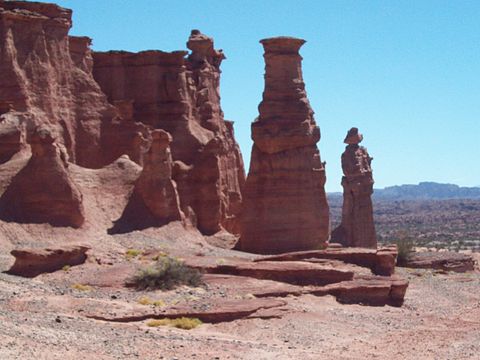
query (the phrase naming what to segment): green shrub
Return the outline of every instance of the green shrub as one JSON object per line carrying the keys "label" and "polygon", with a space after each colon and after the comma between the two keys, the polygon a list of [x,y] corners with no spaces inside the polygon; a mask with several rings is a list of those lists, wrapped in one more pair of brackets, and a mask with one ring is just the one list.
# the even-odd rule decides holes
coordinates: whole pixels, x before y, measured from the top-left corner
{"label": "green shrub", "polygon": [[415,243],[412,237],[408,236],[408,234],[401,232],[403,233],[398,234],[397,239],[393,242],[397,245],[398,253],[397,260],[397,264],[401,266],[405,264],[411,255],[414,251],[414,247]]}
{"label": "green shrub", "polygon": [[179,260],[168,257],[160,257],[153,266],[146,267],[139,270],[137,274],[131,279],[130,284],[140,290],[153,290],[158,289],[169,290],[174,288],[178,285],[187,285],[195,287],[201,285],[201,273],[197,270],[189,267]]}

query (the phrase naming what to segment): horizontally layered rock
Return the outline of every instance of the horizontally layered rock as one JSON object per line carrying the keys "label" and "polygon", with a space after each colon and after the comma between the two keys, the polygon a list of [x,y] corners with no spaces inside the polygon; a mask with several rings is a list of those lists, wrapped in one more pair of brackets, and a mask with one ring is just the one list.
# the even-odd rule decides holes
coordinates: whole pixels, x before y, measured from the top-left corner
{"label": "horizontally layered rock", "polygon": [[301,68],[301,57],[298,51],[305,41],[300,39],[284,37],[261,40],[265,50],[264,58],[266,63],[264,99],[259,106],[260,115],[252,125],[253,146],[249,172],[245,187],[241,226],[241,237],[239,246],[242,250],[259,253],[277,253],[300,250],[314,249],[325,245],[329,236],[329,211],[324,188],[326,179],[324,167],[316,144],[320,139],[320,131],[313,118],[313,113],[306,95]]}
{"label": "horizontally layered rock", "polygon": [[55,143],[56,137],[47,126],[43,125],[35,130],[29,141],[32,151],[32,155],[26,166],[14,176],[9,186],[0,199],[0,212],[2,219],[11,221],[33,223],[49,223],[56,226],[63,226],[80,227],[84,221],[84,212],[82,202],[82,194],[68,172],[67,155],[62,145]]}
{"label": "horizontally layered rock", "polygon": [[[106,164],[101,151],[101,123],[115,116],[115,108],[110,105],[91,75],[92,61],[89,47],[90,39],[84,38],[69,37],[68,32],[71,26],[71,10],[65,9],[53,4],[0,0],[0,83],[0,99],[11,103],[14,110],[22,117],[28,132],[32,131],[39,124],[50,124],[59,135],[58,142],[64,145],[72,162],[88,167],[100,167]],[[4,127],[0,122],[0,134]]]}
{"label": "horizontally layered rock", "polygon": [[358,145],[364,139],[356,127],[349,130],[344,141],[347,145],[342,157],[342,167],[344,174],[342,181],[342,185],[344,189],[343,197],[342,220],[341,225],[332,232],[332,241],[338,242],[345,246],[354,247],[377,248],[377,242],[373,216],[373,207],[371,198],[374,183],[372,175],[371,163],[372,159],[369,155],[366,148]]}
{"label": "horizontally layered rock", "polygon": [[94,76],[112,103],[131,103],[131,111],[132,119],[157,129],[164,129],[174,137],[171,146],[173,160],[175,161],[173,176],[178,185],[182,209],[187,216],[203,233],[212,234],[224,228],[230,231],[238,232],[237,216],[239,212],[242,198],[241,193],[245,177],[241,155],[238,146],[234,140],[232,123],[224,120],[220,104],[219,88],[220,64],[224,57],[223,53],[214,49],[212,39],[194,30],[187,45],[192,51],[187,59],[185,51],[166,52],[158,51],[145,51],[138,53],[115,51],[103,53],[94,53]]}
{"label": "horizontally layered rock", "polygon": [[150,149],[145,154],[143,160],[144,165],[141,173],[135,184],[135,187],[129,202],[121,218],[116,222],[116,226],[112,230],[112,232],[124,232],[136,229],[145,228],[151,226],[160,226],[176,220],[184,221],[184,215],[180,208],[180,202],[175,183],[172,179],[172,169],[173,163],[170,150],[170,145],[172,141],[171,135],[167,132],[163,130],[154,130],[151,134],[152,139]]}

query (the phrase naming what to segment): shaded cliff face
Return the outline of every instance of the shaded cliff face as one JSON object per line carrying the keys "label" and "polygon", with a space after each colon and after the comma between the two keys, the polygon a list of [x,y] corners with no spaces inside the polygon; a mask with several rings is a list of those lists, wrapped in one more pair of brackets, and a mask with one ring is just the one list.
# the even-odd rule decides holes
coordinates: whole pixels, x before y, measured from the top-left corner
{"label": "shaded cliff face", "polygon": [[250,166],[245,188],[241,225],[241,237],[239,246],[242,250],[260,253],[278,253],[290,251],[313,249],[325,245],[329,235],[329,211],[324,188],[326,179],[324,167],[316,144],[320,138],[320,131],[313,118],[313,112],[307,99],[301,71],[301,57],[298,52],[305,40],[281,37],[261,41],[265,50],[264,58],[266,63],[265,88],[262,101],[259,106],[260,115],[252,125],[252,138],[254,142]]}
{"label": "shaded cliff face", "polygon": [[58,142],[66,147],[71,161],[86,167],[100,167],[104,165],[101,149],[101,122],[115,117],[115,108],[111,106],[91,75],[91,54],[89,48],[90,40],[86,38],[69,38],[68,33],[71,26],[71,11],[52,4],[9,1],[0,1],[0,94],[0,99],[9,102],[14,110],[19,113],[18,120],[30,132],[39,124],[50,124],[59,135]]}
{"label": "shaded cliff face", "polygon": [[168,52],[156,51],[147,51],[136,53],[115,51],[103,53],[94,53],[94,76],[111,103],[131,103],[130,113],[134,121],[143,123],[153,128],[167,130],[172,136],[171,150],[174,163],[173,176],[178,185],[181,207],[186,216],[205,234],[212,234],[224,228],[233,232],[238,232],[238,223],[237,218],[242,198],[241,193],[245,177],[242,160],[239,148],[234,139],[232,123],[225,120],[220,105],[219,85],[220,81],[220,65],[224,57],[223,53],[214,49],[213,40],[197,31],[193,31],[186,46],[192,51],[186,59],[187,51]]}
{"label": "shaded cliff face", "polygon": [[376,234],[373,216],[373,207],[371,198],[374,184],[372,173],[371,164],[372,159],[369,155],[366,148],[358,145],[363,139],[357,128],[351,128],[344,141],[347,145],[341,159],[343,172],[342,185],[344,189],[343,197],[342,218],[341,225],[332,232],[332,240],[340,243],[345,246],[355,247],[376,248],[377,244]]}

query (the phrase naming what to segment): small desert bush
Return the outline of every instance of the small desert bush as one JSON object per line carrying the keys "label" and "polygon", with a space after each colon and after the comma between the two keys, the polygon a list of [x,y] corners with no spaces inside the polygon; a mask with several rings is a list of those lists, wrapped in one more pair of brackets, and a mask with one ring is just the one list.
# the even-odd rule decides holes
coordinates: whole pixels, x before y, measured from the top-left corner
{"label": "small desert bush", "polygon": [[139,290],[153,290],[158,289],[169,290],[174,288],[179,285],[187,285],[195,287],[199,286],[201,283],[201,273],[197,270],[189,267],[179,260],[168,257],[160,257],[154,265],[140,269],[136,275],[128,282]]}
{"label": "small desert bush", "polygon": [[398,235],[396,240],[394,241],[397,246],[398,253],[397,260],[398,265],[404,265],[407,261],[408,259],[414,251],[414,246],[415,244],[413,238],[404,233],[402,233]]}
{"label": "small desert bush", "polygon": [[125,254],[125,257],[129,260],[137,257],[143,254],[143,251],[135,249],[128,249]]}
{"label": "small desert bush", "polygon": [[153,300],[148,297],[144,296],[145,297],[141,297],[138,301],[139,304],[144,305],[151,305],[155,307],[162,307],[166,305],[164,301],[160,300]]}
{"label": "small desert bush", "polygon": [[197,318],[193,318],[181,317],[182,318],[167,319],[151,320],[146,323],[147,326],[151,327],[168,326],[172,326],[181,329],[189,330],[197,327],[202,324],[202,321]]}
{"label": "small desert bush", "polygon": [[62,270],[66,272],[69,272],[71,268],[71,267],[70,265],[66,265],[62,267]]}
{"label": "small desert bush", "polygon": [[92,287],[88,285],[78,284],[73,284],[71,287],[76,290],[81,291],[91,291],[92,289]]}

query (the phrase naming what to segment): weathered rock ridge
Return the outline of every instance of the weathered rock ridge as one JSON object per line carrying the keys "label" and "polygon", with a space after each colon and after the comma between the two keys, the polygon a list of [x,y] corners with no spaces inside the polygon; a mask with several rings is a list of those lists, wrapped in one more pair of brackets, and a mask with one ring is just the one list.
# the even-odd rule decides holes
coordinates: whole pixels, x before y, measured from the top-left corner
{"label": "weathered rock ridge", "polygon": [[[17,112],[17,121],[22,122],[28,131],[32,131],[37,125],[50,124],[59,135],[58,142],[65,146],[71,161],[83,166],[97,168],[105,165],[101,145],[101,123],[115,116],[114,107],[108,103],[107,99],[91,75],[91,53],[89,48],[90,38],[72,38],[67,35],[72,23],[72,11],[53,4],[15,1],[0,1],[0,74],[0,99],[10,103],[12,108]],[[2,161],[8,160],[9,152],[0,148]],[[0,134],[4,132],[4,124],[0,123]]]}
{"label": "weathered rock ridge", "polygon": [[48,223],[58,226],[65,226],[80,227],[84,221],[84,211],[82,203],[82,194],[70,175],[68,171],[67,155],[63,147],[55,142],[56,138],[54,134],[45,124],[37,128],[29,140],[31,146],[32,154],[30,159],[24,168],[19,171],[13,178],[9,186],[0,199],[0,216],[5,220],[21,222]]}
{"label": "weathered rock ridge", "polygon": [[324,188],[326,179],[324,167],[316,144],[320,139],[320,131],[313,118],[313,113],[306,95],[302,74],[299,50],[305,41],[300,39],[284,37],[261,40],[265,53],[265,88],[262,101],[259,106],[259,117],[252,123],[252,134],[253,144],[250,167],[245,187],[241,226],[240,249],[258,253],[280,253],[284,252],[315,249],[325,245],[329,237],[329,211]]}
{"label": "weathered rock ridge", "polygon": [[220,64],[225,57],[222,52],[213,48],[213,40],[194,29],[186,46],[192,51],[188,57],[185,51],[164,52],[160,51],[145,51],[138,53],[115,51],[103,53],[94,53],[94,76],[112,103],[129,103],[132,119],[152,127],[164,129],[173,136],[171,147],[174,162],[173,177],[177,181],[182,211],[192,222],[196,222],[199,229],[206,234],[212,234],[224,228],[233,232],[238,232],[238,222],[237,217],[240,210],[245,175],[240,150],[234,139],[232,123],[224,119],[220,104],[219,86],[220,80]]}
{"label": "weathered rock ridge", "polygon": [[[124,155],[140,165],[144,165],[143,158],[151,145],[153,129],[167,130],[173,137],[171,148],[173,163],[162,177],[177,183],[180,212],[184,213],[187,220],[206,234],[212,234],[224,229],[235,233],[239,231],[238,216],[241,206],[245,175],[240,151],[233,134],[233,123],[225,120],[220,105],[219,85],[220,81],[220,64],[225,57],[221,50],[214,50],[212,39],[196,30],[192,32],[187,44],[191,52],[177,51],[170,53],[159,51],[147,51],[136,54],[124,52],[93,53],[90,49],[91,39],[87,37],[69,36],[68,32],[72,24],[72,11],[53,4],[0,0],[0,140],[0,164],[10,161],[16,154],[28,149],[27,139],[37,126],[47,124],[56,136],[56,144],[67,151],[69,161],[86,168],[102,168]],[[166,218],[157,213],[160,221]]]}
{"label": "weathered rock ridge", "polygon": [[344,175],[342,179],[342,185],[344,189],[342,215],[342,221],[340,226],[333,231],[332,236],[332,240],[340,243],[345,246],[373,248],[377,248],[377,242],[375,228],[373,218],[373,207],[371,198],[374,183],[372,174],[371,163],[372,159],[369,155],[366,148],[358,145],[363,140],[363,136],[359,133],[357,128],[352,128],[348,132],[344,141],[347,145],[341,159]]}

